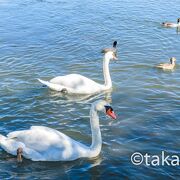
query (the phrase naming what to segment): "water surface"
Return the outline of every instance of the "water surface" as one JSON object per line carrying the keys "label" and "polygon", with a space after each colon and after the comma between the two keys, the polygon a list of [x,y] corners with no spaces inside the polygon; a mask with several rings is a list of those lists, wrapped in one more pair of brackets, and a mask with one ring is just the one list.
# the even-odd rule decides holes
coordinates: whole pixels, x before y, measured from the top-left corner
{"label": "water surface", "polygon": [[[128,1],[122,0],[84,1],[76,0],[72,1],[48,0],[12,0],[0,0],[0,7],[0,116],[0,133],[4,135],[12,131],[27,129],[33,125],[41,125],[54,128],[88,145],[91,143],[91,133],[89,121],[89,111],[91,103],[97,99],[101,99],[107,96],[112,98],[112,105],[118,116],[118,121],[108,120],[102,113],[100,121],[103,141],[101,154],[96,159],[81,159],[71,162],[33,162],[25,159],[21,165],[17,164],[15,158],[0,149],[0,179],[77,179],[81,178],[92,179],[100,178],[117,179],[178,179],[180,175],[178,166],[174,167],[168,166],[147,166],[143,164],[139,166],[133,165],[130,159],[131,155],[137,151],[143,153],[155,154],[159,155],[163,150],[170,154],[180,154],[179,148],[180,124],[180,68],[178,64],[175,70],[166,72],[153,68],[158,62],[167,62],[170,57],[175,56],[180,65],[180,36],[175,29],[165,29],[160,26],[161,22],[167,20],[175,22],[179,13],[180,5],[178,0],[168,1],[169,0]],[[98,96],[83,99],[75,97],[69,99],[44,87],[38,82],[36,78],[49,79],[58,75],[73,73],[79,73],[95,80],[103,84],[101,48],[110,46],[114,40],[118,40],[118,54],[119,60],[110,64],[111,75],[113,82],[113,90],[110,95],[102,94]]]}

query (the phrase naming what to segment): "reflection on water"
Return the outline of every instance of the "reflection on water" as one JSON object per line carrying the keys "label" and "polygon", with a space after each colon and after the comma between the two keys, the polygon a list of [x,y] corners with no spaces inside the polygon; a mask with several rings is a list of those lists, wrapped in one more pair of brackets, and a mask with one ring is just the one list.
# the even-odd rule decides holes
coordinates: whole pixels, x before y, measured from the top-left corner
{"label": "reflection on water", "polygon": [[76,102],[87,103],[95,101],[97,99],[103,99],[103,98],[108,101],[111,101],[111,97],[112,89],[111,90],[105,91],[98,94],[82,95],[76,94],[74,95],[70,94],[66,94],[59,92],[55,91],[51,91],[49,92],[51,97],[53,97],[57,99],[56,102],[57,103],[61,101],[70,102]]}
{"label": "reflection on water", "polygon": [[[101,152],[97,159],[81,159],[70,162],[34,162],[24,159],[23,164],[17,164],[14,157],[0,149],[0,179],[78,179],[82,178],[91,179],[133,179],[137,177],[141,179],[149,179],[153,177],[157,179],[178,179],[180,175],[180,167],[161,166],[155,167],[142,165],[134,167],[129,158],[135,151],[151,154],[160,154],[163,149],[168,153],[179,153],[180,118],[180,83],[179,79],[180,73],[179,63],[180,59],[180,44],[179,28],[163,28],[160,23],[168,19],[173,22],[177,17],[180,7],[179,0],[169,1],[165,0],[133,1],[118,0],[90,1],[31,0],[16,0],[10,1],[0,1],[0,71],[0,133],[4,135],[12,131],[28,129],[33,125],[41,125],[56,129],[87,145],[91,145],[91,132],[89,120],[89,112],[92,102],[98,99],[109,99],[118,117],[117,121],[109,121],[104,114],[100,114],[100,125],[102,134],[103,144]],[[37,78],[43,77],[44,79],[72,73],[78,73],[93,79],[99,83],[103,83],[102,62],[101,49],[109,46],[114,40],[118,40],[118,61],[110,63],[110,71],[114,90],[91,96],[66,96],[42,87]],[[172,71],[165,71],[157,69],[155,65],[165,61],[171,57],[176,57],[178,66]]]}

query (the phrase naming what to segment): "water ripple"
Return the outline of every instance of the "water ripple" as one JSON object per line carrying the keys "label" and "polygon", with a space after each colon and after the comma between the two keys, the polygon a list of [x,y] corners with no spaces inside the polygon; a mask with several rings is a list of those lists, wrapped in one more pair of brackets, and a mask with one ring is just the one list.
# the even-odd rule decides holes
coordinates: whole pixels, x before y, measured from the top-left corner
{"label": "water ripple", "polygon": [[[158,179],[178,179],[179,167],[168,167],[134,166],[130,161],[130,155],[136,151],[144,153],[158,154],[163,150],[173,154],[179,154],[178,138],[180,134],[179,108],[180,92],[179,83],[180,69],[178,65],[174,71],[164,71],[155,69],[155,65],[161,62],[168,62],[170,57],[175,56],[178,64],[180,58],[179,34],[173,29],[162,28],[160,23],[167,20],[175,22],[180,9],[178,1],[157,1],[153,0],[136,2],[122,0],[120,4],[117,0],[92,2],[88,0],[84,2],[77,0],[72,2],[56,0],[8,1],[1,0],[0,5],[0,12],[1,16],[0,23],[0,66],[1,70],[0,77],[0,133],[6,134],[12,131],[27,129],[34,125],[42,125],[56,129],[87,145],[91,145],[91,132],[89,118],[89,111],[91,103],[98,99],[111,99],[113,108],[119,118],[115,121],[111,121],[101,113],[100,120],[103,143],[101,154],[93,159],[81,159],[71,162],[33,162],[25,159],[22,165],[17,164],[15,158],[0,149],[0,179],[56,179],[60,178],[67,179],[81,178],[96,179],[106,178],[111,179],[133,179],[137,176],[141,179],[151,179],[152,175]],[[101,49],[111,45],[113,40],[118,40],[118,61],[110,63],[110,70],[113,83],[113,91],[93,96],[65,96],[60,93],[49,90],[38,82],[36,78],[49,79],[56,76],[72,73],[79,73],[103,84],[102,61]]]}

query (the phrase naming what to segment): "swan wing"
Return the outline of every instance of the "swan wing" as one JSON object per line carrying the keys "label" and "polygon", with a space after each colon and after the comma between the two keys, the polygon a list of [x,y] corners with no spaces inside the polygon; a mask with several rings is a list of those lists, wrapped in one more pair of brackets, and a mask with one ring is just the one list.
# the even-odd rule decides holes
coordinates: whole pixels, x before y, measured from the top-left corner
{"label": "swan wing", "polygon": [[12,132],[7,135],[6,141],[4,141],[3,148],[4,149],[8,152],[14,155],[16,155],[16,151],[18,147],[22,147],[23,149],[23,154],[26,158],[31,159],[35,161],[64,161],[72,160],[76,159],[80,157],[86,157],[88,153],[88,147],[76,141],[64,134],[56,130],[47,127],[41,126],[33,126],[28,130],[18,131]]}
{"label": "swan wing", "polygon": [[67,89],[68,93],[72,93],[87,94],[95,93],[102,90],[102,86],[104,85],[99,84],[92,80],[84,76],[77,74],[68,74],[70,75],[63,76],[59,76],[54,78],[50,80],[50,84],[51,83],[62,86],[63,87],[66,89]]}
{"label": "swan wing", "polygon": [[38,81],[47,86],[51,89],[57,91],[63,91],[61,90],[66,89],[65,87],[59,84],[52,83],[48,81],[43,81],[45,80],[38,79]]}
{"label": "swan wing", "polygon": [[76,88],[80,86],[87,86],[89,84],[97,85],[99,84],[94,81],[84,76],[77,74],[68,74],[70,75],[63,76],[59,76],[54,78],[50,80],[50,82],[55,84],[59,84],[63,86],[72,88]]}
{"label": "swan wing", "polygon": [[55,146],[59,148],[63,148],[67,144],[71,142],[75,143],[74,142],[74,140],[62,133],[58,131],[57,130],[42,126],[32,126],[29,130],[25,130],[12,132],[7,135],[8,139],[13,139],[26,145],[27,148],[33,149],[40,152],[43,151],[44,151],[50,147]]}

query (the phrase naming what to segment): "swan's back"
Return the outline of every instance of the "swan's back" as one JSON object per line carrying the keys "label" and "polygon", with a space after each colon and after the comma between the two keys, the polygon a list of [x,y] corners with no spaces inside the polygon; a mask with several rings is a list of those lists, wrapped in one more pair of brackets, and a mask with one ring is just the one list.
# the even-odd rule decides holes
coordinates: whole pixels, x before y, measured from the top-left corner
{"label": "swan's back", "polygon": [[8,137],[5,142],[4,140],[4,144],[3,148],[8,152],[15,155],[16,151],[19,146],[23,148],[23,154],[26,158],[31,159],[35,161],[64,161],[72,160],[76,159],[80,157],[86,157],[88,153],[88,147],[76,141],[64,134],[56,130],[47,127],[41,126],[33,126],[28,130],[20,131],[16,131],[8,134],[7,137]]}
{"label": "swan's back", "polygon": [[58,84],[65,87],[72,89],[79,92],[86,93],[89,91],[89,92],[96,91],[98,91],[95,89],[99,89],[101,86],[101,85],[90,79],[84,76],[77,74],[68,74],[70,75],[63,76],[59,76],[54,78],[50,80],[51,83]]}
{"label": "swan's back", "polygon": [[50,148],[48,147],[56,146],[59,148],[66,146],[67,143],[72,142],[73,142],[73,139],[58,131],[47,127],[41,126],[32,126],[29,130],[19,131],[12,132],[7,135],[9,139],[14,139],[17,141],[24,143],[28,148],[33,149],[37,151],[41,151]]}

